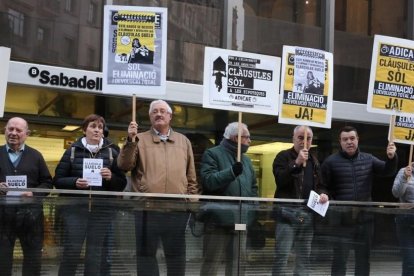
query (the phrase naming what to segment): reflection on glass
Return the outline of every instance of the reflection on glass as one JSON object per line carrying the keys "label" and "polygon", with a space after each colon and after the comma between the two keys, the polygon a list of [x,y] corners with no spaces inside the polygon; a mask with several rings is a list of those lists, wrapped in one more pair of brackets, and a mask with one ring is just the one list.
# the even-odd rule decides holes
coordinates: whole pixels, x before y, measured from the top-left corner
{"label": "reflection on glass", "polygon": [[244,0],[245,24],[245,38],[243,46],[244,51],[256,52],[271,55],[282,56],[282,45],[299,45],[312,48],[321,48],[321,19],[320,14],[321,4],[319,0],[293,0],[272,1]]}
{"label": "reflection on glass", "polygon": [[[144,213],[150,211],[168,215],[174,213],[191,214],[185,236],[186,254],[185,275],[200,275],[201,265],[204,259],[205,242],[203,212],[207,206],[213,206],[222,212],[232,212],[236,215],[245,210],[256,214],[257,223],[245,231],[233,231],[234,239],[234,248],[247,256],[246,260],[242,262],[238,258],[233,259],[233,275],[240,275],[239,271],[245,271],[247,275],[268,275],[274,263],[274,245],[282,241],[275,240],[275,229],[278,225],[278,219],[274,217],[277,211],[287,207],[296,210],[304,209],[304,204],[292,202],[257,202],[245,201],[225,202],[221,198],[207,201],[189,202],[180,198],[168,198],[158,199],[141,196],[139,201],[129,195],[93,200],[96,206],[110,206],[114,213],[109,232],[107,227],[96,227],[97,233],[105,231],[107,237],[104,244],[95,249],[107,257],[97,261],[101,261],[102,274],[121,275],[136,275],[136,249],[135,244],[136,232],[147,228],[145,222],[136,226],[133,219],[138,212]],[[372,244],[365,250],[370,250],[370,275],[401,275],[402,268],[400,250],[405,248],[405,244],[398,244],[394,220],[410,214],[409,210],[399,208],[388,203],[381,207],[365,205],[356,205],[348,204],[331,205],[325,218],[315,215],[311,261],[308,267],[311,275],[331,275],[332,261],[334,257],[333,248],[336,243],[342,242],[348,245],[351,251],[347,260],[347,273],[354,275],[356,259],[352,251],[360,245],[361,237],[356,234],[364,229],[361,225],[373,226]],[[76,197],[56,197],[57,191],[53,191],[54,195],[45,198],[43,202],[44,218],[44,235],[41,275],[57,275],[62,252],[62,243],[65,237],[65,225],[62,219],[65,212],[70,214],[72,204],[88,204],[88,198]],[[22,248],[16,243],[13,272],[20,275],[22,268]],[[161,275],[165,275],[167,264],[165,257],[160,254],[158,260]],[[5,196],[0,196],[0,210],[12,207]],[[223,261],[227,255],[214,265],[218,265],[218,275],[225,275],[225,268]],[[296,214],[292,213],[292,227],[296,230],[300,225],[301,221],[295,222]],[[292,275],[294,268],[290,262],[283,273]],[[0,220],[0,232],[5,230],[5,220]],[[33,206],[40,205],[42,201],[36,199],[31,202]],[[84,266],[78,266],[78,273],[82,273]],[[79,262],[83,262],[85,255],[84,251]],[[237,223],[246,224],[246,218]],[[168,227],[156,230],[170,231]],[[307,231],[302,235],[310,235]],[[219,235],[216,241],[223,237]]]}
{"label": "reflection on glass", "polygon": [[392,1],[382,0],[368,1],[348,0],[337,0],[335,3],[335,32],[334,36],[335,42],[335,65],[334,100],[361,103],[367,103],[367,92],[371,62],[373,36],[376,34],[404,38],[407,36],[407,0],[401,0]]}

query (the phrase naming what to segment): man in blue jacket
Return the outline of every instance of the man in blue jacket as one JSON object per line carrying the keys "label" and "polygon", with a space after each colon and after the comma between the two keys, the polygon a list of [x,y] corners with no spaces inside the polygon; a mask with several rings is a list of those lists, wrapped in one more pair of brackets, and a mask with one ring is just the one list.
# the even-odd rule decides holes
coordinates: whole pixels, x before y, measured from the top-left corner
{"label": "man in blue jacket", "polygon": [[[346,126],[339,130],[339,141],[341,148],[339,152],[331,155],[323,162],[322,168],[323,188],[332,200],[359,201],[371,201],[372,182],[374,174],[385,176],[390,176],[396,174],[398,163],[398,159],[394,143],[389,143],[386,150],[387,158],[385,162],[368,153],[360,152],[358,145],[359,137],[356,129],[351,126]],[[373,215],[366,212],[347,212],[334,217],[331,219],[339,219],[338,230],[349,231],[347,234],[351,236],[352,241],[346,241],[340,240],[334,244],[334,253],[331,271],[331,275],[346,275],[346,262],[352,245],[355,251],[355,275],[369,275],[370,267],[369,259],[370,255],[370,247],[373,235]]]}
{"label": "man in blue jacket", "polygon": [[[203,155],[200,172],[203,186],[203,194],[207,195],[228,196],[257,197],[257,192],[258,188],[255,173],[251,161],[245,154],[250,144],[250,134],[245,124],[240,125],[242,131],[241,136],[241,161],[237,162],[237,147],[239,122],[233,122],[227,126],[223,135],[225,137],[218,146],[206,150]],[[234,238],[237,236],[234,230],[234,223],[243,223],[243,221],[238,222],[233,212],[228,210],[218,210],[208,212],[205,222],[204,251],[205,256],[200,275],[203,276],[209,276],[216,275],[222,259],[226,258],[226,270],[225,275],[233,275],[232,271],[233,263],[233,246]],[[240,250],[242,257],[245,252],[245,248]],[[245,245],[244,241],[241,243],[242,249]],[[239,272],[238,275],[243,275],[243,272]],[[217,203],[217,205],[221,204],[225,203]],[[227,207],[223,205],[223,209]]]}

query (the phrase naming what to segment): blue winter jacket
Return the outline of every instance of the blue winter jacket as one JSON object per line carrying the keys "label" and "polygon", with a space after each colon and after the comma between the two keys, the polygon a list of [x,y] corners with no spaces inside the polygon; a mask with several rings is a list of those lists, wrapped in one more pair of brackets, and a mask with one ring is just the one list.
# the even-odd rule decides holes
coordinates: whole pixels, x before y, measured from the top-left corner
{"label": "blue winter jacket", "polygon": [[322,171],[323,185],[328,192],[329,198],[334,200],[357,201],[371,201],[372,184],[374,175],[391,176],[396,173],[398,164],[398,158],[396,154],[393,159],[388,159],[385,161],[380,160],[371,154],[358,151],[354,156],[348,156],[345,152],[341,151],[330,156],[322,163]]}

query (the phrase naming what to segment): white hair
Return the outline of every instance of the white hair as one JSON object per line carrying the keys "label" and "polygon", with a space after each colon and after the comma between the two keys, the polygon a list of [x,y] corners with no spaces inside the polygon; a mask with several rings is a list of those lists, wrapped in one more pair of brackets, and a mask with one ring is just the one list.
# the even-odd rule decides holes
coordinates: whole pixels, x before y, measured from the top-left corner
{"label": "white hair", "polygon": [[170,114],[172,114],[172,110],[170,106],[166,101],[162,100],[158,99],[160,100],[155,100],[150,103],[149,112],[149,114],[151,114],[154,108],[154,105],[161,103],[165,104],[167,107],[167,112]]}
{"label": "white hair", "polygon": [[[237,122],[231,122],[233,123],[229,123],[225,130],[224,135],[223,133],[224,138],[229,139],[231,139],[232,136],[236,136],[238,135],[238,131],[239,123]],[[241,123],[241,127],[248,129],[247,125],[243,123]]]}
{"label": "white hair", "polygon": [[305,127],[310,131],[311,135],[313,135],[313,131],[312,131],[311,127],[302,125],[299,125],[295,127],[293,133],[293,137],[297,131],[299,131],[300,128]]}

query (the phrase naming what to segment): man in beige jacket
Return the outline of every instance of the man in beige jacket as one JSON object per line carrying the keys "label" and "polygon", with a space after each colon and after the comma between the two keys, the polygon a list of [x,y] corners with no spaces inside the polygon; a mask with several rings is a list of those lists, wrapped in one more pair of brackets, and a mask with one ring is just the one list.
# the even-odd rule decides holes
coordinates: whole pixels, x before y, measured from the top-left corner
{"label": "man in beige jacket", "polygon": [[[150,103],[149,113],[151,124],[151,129],[142,133],[138,133],[138,125],[134,120],[129,124],[127,141],[122,149],[118,158],[118,165],[122,170],[131,171],[132,190],[137,192],[148,193],[186,194],[199,194],[199,186],[197,182],[192,147],[190,141],[183,135],[172,130],[170,123],[172,116],[172,109],[164,100],[156,100]],[[136,215],[137,270],[138,275],[159,275],[158,265],[156,256],[159,240],[162,240],[167,265],[168,275],[185,275],[185,247],[185,233],[188,217],[186,212],[175,211],[169,212],[147,211],[139,211]]]}

